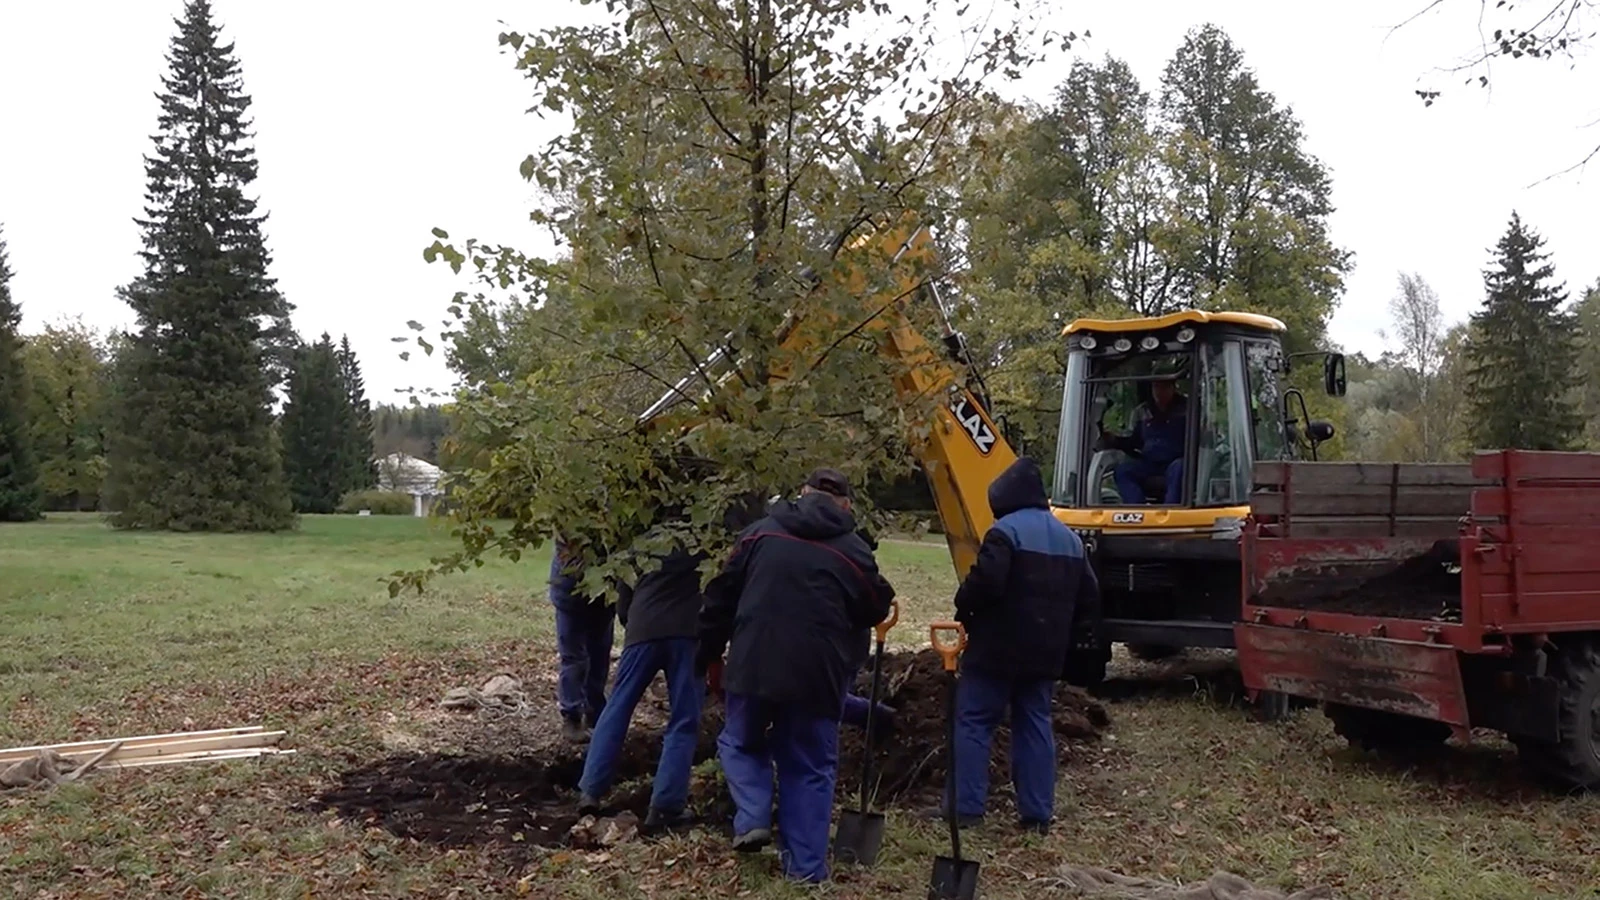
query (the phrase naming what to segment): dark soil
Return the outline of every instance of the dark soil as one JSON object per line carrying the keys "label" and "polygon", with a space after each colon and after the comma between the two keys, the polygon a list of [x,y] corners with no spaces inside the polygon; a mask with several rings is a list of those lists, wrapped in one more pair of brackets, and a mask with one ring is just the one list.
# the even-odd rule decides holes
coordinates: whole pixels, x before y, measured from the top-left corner
{"label": "dark soil", "polygon": [[1374,576],[1365,575],[1371,567],[1340,566],[1299,573],[1272,585],[1259,601],[1265,605],[1357,615],[1418,619],[1448,618],[1459,615],[1461,584],[1459,570],[1452,571],[1459,563],[1459,544],[1453,540],[1440,540],[1424,553],[1406,559]]}
{"label": "dark soil", "polygon": [[[577,783],[583,764],[583,749],[560,745],[538,754],[457,755],[397,754],[342,774],[338,783],[310,801],[310,809],[335,810],[346,819],[382,828],[398,836],[444,846],[495,844],[510,848],[567,846],[576,823]],[[936,654],[929,651],[886,654],[884,662],[884,701],[897,710],[894,733],[876,747],[877,807],[936,799],[945,779],[945,676]],[[660,747],[659,716],[642,707],[662,701],[647,696],[623,747],[615,790],[606,799],[608,815],[625,809],[642,817],[647,812],[650,784]],[[1057,688],[1054,718],[1061,761],[1070,762],[1068,742],[1094,739],[1110,724],[1106,709],[1084,692],[1063,684]],[[835,806],[852,807],[858,802],[864,734],[858,728],[844,728],[840,744],[840,775]],[[731,816],[731,802],[719,777],[695,777],[689,806],[703,822],[725,826]],[[723,718],[722,704],[708,701],[695,762],[713,758]],[[991,790],[1002,790],[1009,782],[1009,730],[1003,726],[997,734],[992,759]],[[869,671],[863,671],[859,690],[864,696],[870,688]]]}

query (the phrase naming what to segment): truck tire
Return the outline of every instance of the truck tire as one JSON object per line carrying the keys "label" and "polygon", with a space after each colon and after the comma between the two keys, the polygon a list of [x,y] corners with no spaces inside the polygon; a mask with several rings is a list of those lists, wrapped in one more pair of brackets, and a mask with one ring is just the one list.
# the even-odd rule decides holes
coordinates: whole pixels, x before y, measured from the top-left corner
{"label": "truck tire", "polygon": [[1589,791],[1600,791],[1600,641],[1580,639],[1551,656],[1548,674],[1559,683],[1558,708],[1559,742],[1553,743],[1523,739],[1516,740],[1519,756],[1535,770],[1566,787]]}
{"label": "truck tire", "polygon": [[1324,706],[1324,713],[1332,722],[1335,732],[1354,747],[1371,752],[1388,752],[1421,749],[1441,745],[1450,737],[1452,730],[1448,724],[1406,715],[1359,707],[1329,703]]}
{"label": "truck tire", "polygon": [[1137,643],[1127,645],[1128,653],[1136,659],[1147,661],[1158,661],[1170,658],[1181,653],[1183,649],[1176,646],[1161,644]]}

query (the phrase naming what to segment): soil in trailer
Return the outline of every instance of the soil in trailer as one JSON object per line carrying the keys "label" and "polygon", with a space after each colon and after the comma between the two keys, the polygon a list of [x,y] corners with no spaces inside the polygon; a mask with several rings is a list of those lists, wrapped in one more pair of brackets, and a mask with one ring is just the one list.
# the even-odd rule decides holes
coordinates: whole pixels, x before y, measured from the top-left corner
{"label": "soil in trailer", "polygon": [[1335,566],[1297,572],[1293,576],[1275,580],[1256,600],[1260,605],[1367,616],[1449,621],[1459,618],[1461,595],[1458,542],[1452,540],[1440,540],[1424,553],[1405,559],[1373,576],[1371,567]]}
{"label": "soil in trailer", "polygon": [[[310,809],[334,810],[350,821],[382,828],[397,835],[443,846],[494,844],[508,849],[575,845],[585,839],[576,808],[584,749],[555,743],[539,752],[477,755],[396,754],[347,772],[310,802]],[[924,804],[938,797],[945,780],[945,676],[936,653],[926,651],[885,655],[883,680],[885,701],[897,710],[894,734],[874,748],[880,780],[875,795],[876,806]],[[657,701],[645,699],[620,755],[615,790],[605,798],[607,816],[628,812],[643,818],[649,806],[650,784],[659,755],[662,715],[645,707]],[[1105,708],[1083,691],[1059,684],[1053,711],[1059,757],[1067,765],[1075,758],[1070,745],[1096,739],[1110,723]],[[696,774],[691,787],[690,810],[707,826],[728,827],[732,808],[724,783],[713,772]],[[865,736],[859,728],[843,727],[840,742],[840,778],[835,807],[854,806],[859,795],[859,769]],[[697,763],[713,758],[725,708],[714,700],[705,706],[695,758]],[[1009,728],[999,728],[992,757],[992,784],[998,789],[1009,783]],[[865,697],[870,687],[870,670],[863,670],[857,691]]]}

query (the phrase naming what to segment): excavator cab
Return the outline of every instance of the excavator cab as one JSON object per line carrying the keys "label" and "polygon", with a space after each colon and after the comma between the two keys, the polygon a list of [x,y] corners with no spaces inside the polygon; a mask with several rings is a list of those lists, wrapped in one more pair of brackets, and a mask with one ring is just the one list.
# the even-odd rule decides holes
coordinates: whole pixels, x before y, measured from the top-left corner
{"label": "excavator cab", "polygon": [[[1099,638],[1108,657],[1110,642],[1126,642],[1137,656],[1162,656],[1184,647],[1231,647],[1240,603],[1239,536],[1249,505],[1255,461],[1315,455],[1317,445],[1333,435],[1330,424],[1309,421],[1303,396],[1285,383],[1290,361],[1282,346],[1286,327],[1277,319],[1250,313],[1185,311],[1158,318],[1074,321],[1065,330],[1068,354],[1052,494],[1055,515],[1085,538],[1101,580],[1104,609]],[[1336,354],[1324,355],[1325,386],[1330,395],[1344,393],[1343,359]]]}

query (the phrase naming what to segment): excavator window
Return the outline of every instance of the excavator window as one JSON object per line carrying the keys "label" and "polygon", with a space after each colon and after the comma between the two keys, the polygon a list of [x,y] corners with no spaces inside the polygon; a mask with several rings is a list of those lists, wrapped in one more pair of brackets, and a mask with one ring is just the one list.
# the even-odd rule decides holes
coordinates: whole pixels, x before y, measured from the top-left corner
{"label": "excavator window", "polygon": [[1275,342],[1252,340],[1244,343],[1249,383],[1251,418],[1255,441],[1255,457],[1260,460],[1285,459],[1290,453],[1285,425],[1282,399],[1279,389],[1279,377],[1282,370],[1283,356],[1281,347]]}
{"label": "excavator window", "polygon": [[1237,505],[1247,500],[1258,435],[1255,431],[1257,396],[1248,377],[1244,341],[1233,335],[1213,334],[1182,342],[1152,340],[1148,349],[1128,347],[1131,341],[1098,341],[1086,349],[1081,342],[1069,350],[1053,495],[1057,505],[1081,508],[1110,508],[1135,506],[1212,507]]}

